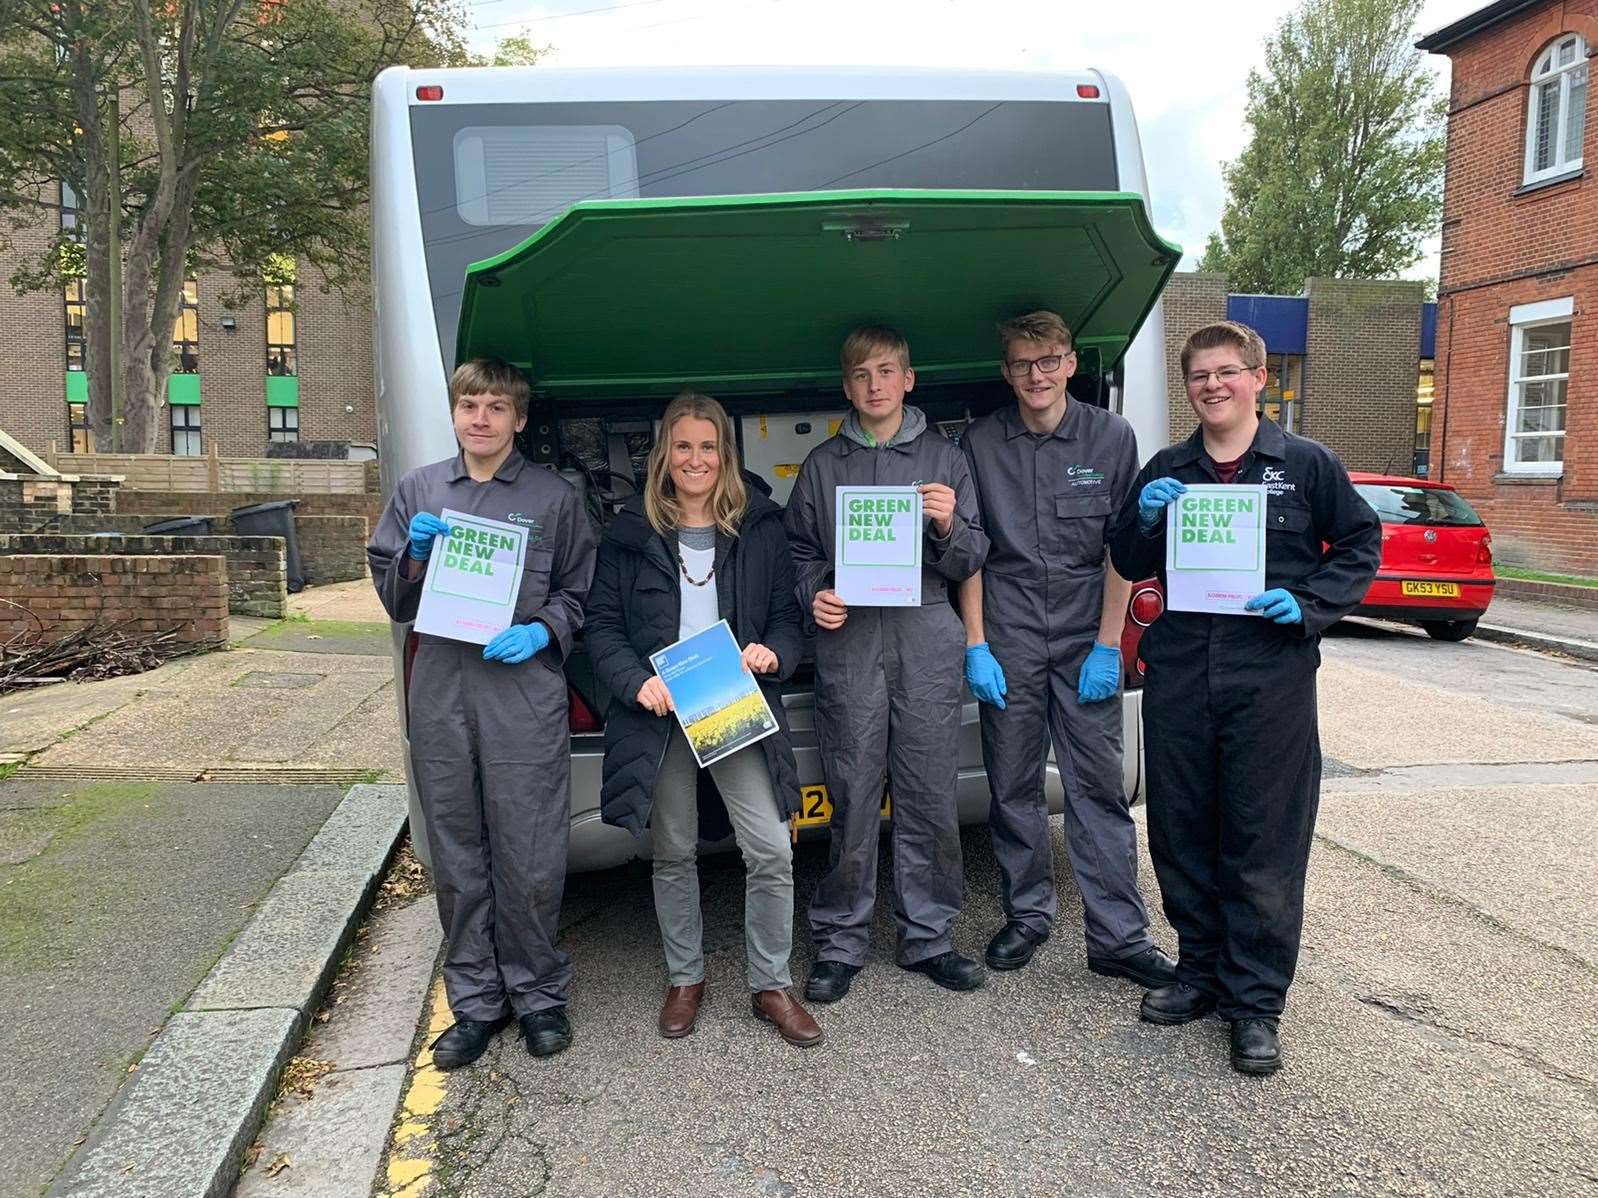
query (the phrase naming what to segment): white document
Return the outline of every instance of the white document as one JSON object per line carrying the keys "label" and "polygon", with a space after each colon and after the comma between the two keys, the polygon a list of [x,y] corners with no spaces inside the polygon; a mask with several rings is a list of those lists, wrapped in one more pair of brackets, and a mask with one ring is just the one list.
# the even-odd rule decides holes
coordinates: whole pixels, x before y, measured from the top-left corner
{"label": "white document", "polygon": [[1191,485],[1167,508],[1166,603],[1171,610],[1254,616],[1259,613],[1244,611],[1245,603],[1265,590],[1266,515],[1267,495],[1262,484]]}
{"label": "white document", "polygon": [[741,652],[726,620],[722,620],[651,655],[650,662],[672,697],[675,715],[700,767],[707,766],[778,731],[778,725],[755,676],[743,666]]}
{"label": "white document", "polygon": [[833,588],[844,603],[853,606],[920,606],[921,600],[922,530],[922,502],[918,487],[838,486],[835,495],[835,555]]}
{"label": "white document", "polygon": [[440,516],[453,530],[449,538],[437,538],[426,569],[422,594],[414,627],[417,632],[483,645],[514,623],[514,614],[523,572],[527,530],[519,526],[444,508]]}

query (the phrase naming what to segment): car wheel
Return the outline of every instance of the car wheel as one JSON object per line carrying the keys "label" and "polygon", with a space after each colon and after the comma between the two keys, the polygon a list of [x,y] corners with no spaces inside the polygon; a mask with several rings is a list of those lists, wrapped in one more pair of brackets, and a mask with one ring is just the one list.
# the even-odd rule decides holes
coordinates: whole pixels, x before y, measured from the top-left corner
{"label": "car wheel", "polygon": [[1475,632],[1478,623],[1476,619],[1453,621],[1421,621],[1421,626],[1430,637],[1443,641],[1458,642],[1468,638]]}

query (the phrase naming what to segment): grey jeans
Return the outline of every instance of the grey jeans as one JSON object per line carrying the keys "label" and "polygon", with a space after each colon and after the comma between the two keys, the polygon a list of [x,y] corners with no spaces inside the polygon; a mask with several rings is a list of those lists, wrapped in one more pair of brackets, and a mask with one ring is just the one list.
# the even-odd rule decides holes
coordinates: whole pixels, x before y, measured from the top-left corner
{"label": "grey jeans", "polygon": [[[787,823],[780,818],[763,750],[752,744],[707,767],[724,801],[746,866],[745,928],[748,982],[752,992],[792,986],[789,968],[793,922],[792,846]],[[702,920],[697,860],[697,763],[681,729],[674,726],[654,787],[651,819],[654,899],[671,985],[686,986],[703,981]]]}

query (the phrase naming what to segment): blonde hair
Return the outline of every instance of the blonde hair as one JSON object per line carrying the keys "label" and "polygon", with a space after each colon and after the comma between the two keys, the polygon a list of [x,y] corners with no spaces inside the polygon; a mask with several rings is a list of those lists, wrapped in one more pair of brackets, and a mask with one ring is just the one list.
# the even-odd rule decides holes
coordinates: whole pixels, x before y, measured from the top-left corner
{"label": "blonde hair", "polygon": [[1202,351],[1225,347],[1234,348],[1238,351],[1244,366],[1250,369],[1257,369],[1266,366],[1267,351],[1263,340],[1255,330],[1242,323],[1226,320],[1203,326],[1188,336],[1181,351],[1180,360],[1181,372],[1185,379],[1192,357]]}
{"label": "blonde hair", "polygon": [[501,360],[492,358],[477,358],[461,364],[452,374],[449,386],[450,409],[453,413],[459,398],[469,395],[498,394],[511,399],[518,419],[528,416],[530,402],[530,387],[526,378],[519,369]]}
{"label": "blonde hair", "polygon": [[715,527],[728,535],[735,536],[748,505],[749,493],[742,476],[733,425],[726,411],[713,397],[686,390],[670,402],[662,418],[660,435],[656,438],[648,457],[643,498],[646,517],[658,534],[669,535],[682,525],[682,509],[670,476],[671,443],[674,425],[685,416],[709,421],[716,427],[720,470],[710,497],[710,510]]}
{"label": "blonde hair", "polygon": [[1040,310],[1024,314],[1001,322],[998,326],[1002,352],[1007,353],[1011,342],[1021,340],[1049,344],[1061,344],[1067,352],[1074,352],[1074,344],[1071,331],[1062,318],[1052,311]]}
{"label": "blonde hair", "polygon": [[863,362],[878,354],[891,353],[897,357],[900,367],[906,370],[910,368],[909,346],[904,336],[895,329],[887,326],[866,324],[852,330],[843,343],[840,353],[840,366],[844,375]]}

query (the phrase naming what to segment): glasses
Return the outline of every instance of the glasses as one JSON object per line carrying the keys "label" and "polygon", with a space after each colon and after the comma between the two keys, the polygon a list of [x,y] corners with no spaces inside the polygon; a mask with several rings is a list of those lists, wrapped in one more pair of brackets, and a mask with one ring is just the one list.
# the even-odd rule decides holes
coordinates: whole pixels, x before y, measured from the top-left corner
{"label": "glasses", "polygon": [[1028,377],[1034,365],[1042,374],[1052,374],[1060,369],[1067,355],[1054,354],[1034,359],[1016,359],[1007,361],[1004,365],[1009,377],[1019,379]]}
{"label": "glasses", "polygon": [[1223,384],[1228,384],[1236,380],[1243,375],[1250,372],[1250,368],[1239,366],[1228,366],[1209,371],[1192,371],[1186,377],[1186,382],[1189,387],[1196,388],[1206,386],[1211,376]]}

